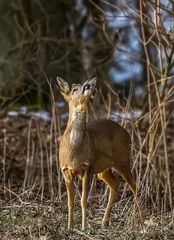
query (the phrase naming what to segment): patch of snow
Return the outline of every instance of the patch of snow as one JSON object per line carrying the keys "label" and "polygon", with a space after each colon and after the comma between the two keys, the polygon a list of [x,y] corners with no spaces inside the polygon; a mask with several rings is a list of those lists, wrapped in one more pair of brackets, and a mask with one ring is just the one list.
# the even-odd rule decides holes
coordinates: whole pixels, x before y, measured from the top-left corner
{"label": "patch of snow", "polygon": [[65,102],[61,101],[59,101],[55,103],[56,107],[61,108],[62,108],[66,105]]}
{"label": "patch of snow", "polygon": [[15,117],[19,115],[17,111],[9,111],[8,110],[7,115],[11,117]]}
{"label": "patch of snow", "polygon": [[37,120],[41,119],[40,120],[48,121],[52,120],[51,119],[50,113],[44,110],[41,110],[37,112],[30,112],[30,116],[34,119]]}
{"label": "patch of snow", "polygon": [[142,112],[142,111],[137,109],[137,110],[126,112],[111,112],[110,116],[109,116],[111,120],[115,121],[116,122],[120,121],[121,120],[131,120],[129,121],[137,119],[141,116]]}
{"label": "patch of snow", "polygon": [[68,118],[69,114],[68,112],[61,114],[61,119],[64,120]]}
{"label": "patch of snow", "polygon": [[28,108],[25,106],[21,107],[19,110],[19,114],[22,115],[27,115],[28,111]]}

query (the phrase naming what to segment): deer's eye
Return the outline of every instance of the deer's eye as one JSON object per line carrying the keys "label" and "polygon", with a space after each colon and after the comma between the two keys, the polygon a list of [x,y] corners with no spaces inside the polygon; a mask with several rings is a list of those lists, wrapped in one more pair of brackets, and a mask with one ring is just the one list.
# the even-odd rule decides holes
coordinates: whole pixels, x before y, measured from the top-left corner
{"label": "deer's eye", "polygon": [[74,92],[78,91],[78,88],[73,88],[72,91],[72,93],[76,93]]}

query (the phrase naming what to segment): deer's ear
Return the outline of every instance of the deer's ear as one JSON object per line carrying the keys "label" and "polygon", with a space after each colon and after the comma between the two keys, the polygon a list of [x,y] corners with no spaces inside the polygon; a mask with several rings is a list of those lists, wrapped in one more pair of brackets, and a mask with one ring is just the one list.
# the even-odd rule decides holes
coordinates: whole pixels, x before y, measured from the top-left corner
{"label": "deer's ear", "polygon": [[96,85],[97,80],[96,76],[93,76],[93,77],[87,80],[83,83],[83,86],[87,85],[89,87],[95,87]]}
{"label": "deer's ear", "polygon": [[62,78],[59,76],[56,77],[57,85],[62,95],[64,96],[65,100],[67,100],[68,101],[70,89],[70,86],[67,81],[66,81]]}
{"label": "deer's ear", "polygon": [[94,87],[96,86],[97,78],[96,76],[91,77],[93,78],[88,79],[88,84],[89,84]]}

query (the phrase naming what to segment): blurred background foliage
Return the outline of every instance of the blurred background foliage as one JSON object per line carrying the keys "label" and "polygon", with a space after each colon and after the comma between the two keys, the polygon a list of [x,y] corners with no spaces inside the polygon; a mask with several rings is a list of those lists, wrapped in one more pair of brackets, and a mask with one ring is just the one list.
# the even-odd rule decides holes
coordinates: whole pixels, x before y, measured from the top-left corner
{"label": "blurred background foliage", "polygon": [[[28,102],[35,101],[41,106],[49,91],[47,83],[47,79],[55,81],[55,77],[58,73],[71,81],[82,81],[89,75],[96,73],[100,76],[101,81],[107,78],[107,69],[110,64],[113,48],[104,35],[102,27],[104,20],[103,13],[99,11],[87,1],[83,3],[78,1],[59,1],[31,0],[27,1],[23,0],[14,0],[8,1],[3,0],[1,3],[1,11],[0,24],[1,30],[0,35],[0,94],[2,99],[11,98],[18,96],[27,98],[29,96]],[[95,14],[99,15],[100,20],[95,20]]]}
{"label": "blurred background foliage", "polygon": [[[114,85],[127,96],[130,85],[133,86],[133,92],[138,104],[142,103],[147,100],[146,88],[148,71],[146,66],[153,65],[153,73],[157,80],[170,74],[173,63],[173,12],[174,4],[170,1],[130,1],[126,0],[122,1],[114,0],[109,1],[103,0],[65,0],[54,0],[50,1],[42,0],[11,0],[9,1],[1,0],[0,7],[0,92],[1,99],[3,103],[17,97],[22,101],[34,102],[42,106],[48,99],[49,91],[47,80],[54,82],[57,74],[61,75],[70,81],[82,81],[96,73],[101,85],[106,81]],[[145,40],[141,34],[145,34]]]}

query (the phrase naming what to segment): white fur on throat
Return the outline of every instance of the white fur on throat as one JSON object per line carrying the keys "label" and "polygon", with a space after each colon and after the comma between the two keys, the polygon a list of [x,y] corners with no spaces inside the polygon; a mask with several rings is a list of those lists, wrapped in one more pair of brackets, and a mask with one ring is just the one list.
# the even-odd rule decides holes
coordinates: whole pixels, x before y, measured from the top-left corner
{"label": "white fur on throat", "polygon": [[[78,143],[80,140],[82,135],[81,130],[74,128],[72,128],[70,134],[70,144],[74,145],[78,144]],[[80,118],[78,115],[78,112],[74,112],[72,115],[72,122],[77,122],[75,123],[80,124],[81,119]]]}
{"label": "white fur on throat", "polygon": [[74,145],[76,144],[80,136],[80,134],[78,130],[74,129],[72,129],[70,135],[70,143]]}

